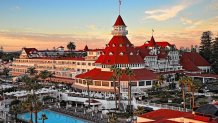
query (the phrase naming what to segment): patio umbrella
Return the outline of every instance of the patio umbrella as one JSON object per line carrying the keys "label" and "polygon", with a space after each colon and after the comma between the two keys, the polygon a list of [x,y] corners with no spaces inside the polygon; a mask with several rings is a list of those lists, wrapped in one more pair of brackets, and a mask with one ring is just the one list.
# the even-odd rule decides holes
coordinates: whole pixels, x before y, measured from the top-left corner
{"label": "patio umbrella", "polygon": [[206,104],[202,106],[198,108],[197,108],[195,112],[205,115],[209,115],[214,116],[212,117],[218,116],[218,105],[210,104]]}

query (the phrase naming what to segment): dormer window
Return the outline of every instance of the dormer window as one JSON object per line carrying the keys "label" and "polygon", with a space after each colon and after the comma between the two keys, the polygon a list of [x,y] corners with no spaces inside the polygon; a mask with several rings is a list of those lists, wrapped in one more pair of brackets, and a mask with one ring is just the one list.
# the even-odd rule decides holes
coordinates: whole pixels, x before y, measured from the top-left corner
{"label": "dormer window", "polygon": [[121,44],[118,46],[122,47],[124,45]]}
{"label": "dormer window", "polygon": [[131,55],[133,55],[132,51],[130,54]]}
{"label": "dormer window", "polygon": [[125,45],[128,47],[129,47],[129,44]]}
{"label": "dormer window", "polygon": [[112,47],[115,47],[115,44],[113,44]]}
{"label": "dormer window", "polygon": [[113,55],[112,51],[111,53],[110,51],[109,55]]}
{"label": "dormer window", "polygon": [[125,54],[122,52],[119,54],[122,56]]}
{"label": "dormer window", "polygon": [[109,44],[106,44],[106,47],[109,47]]}

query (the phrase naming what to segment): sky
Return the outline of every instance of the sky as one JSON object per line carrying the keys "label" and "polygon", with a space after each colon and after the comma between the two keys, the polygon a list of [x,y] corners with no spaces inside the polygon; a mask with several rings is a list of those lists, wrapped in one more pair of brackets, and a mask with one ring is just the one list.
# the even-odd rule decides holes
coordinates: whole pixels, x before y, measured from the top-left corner
{"label": "sky", "polygon": [[[66,47],[67,43],[71,41],[75,42],[77,49],[83,49],[86,44],[91,48],[104,48],[106,43],[108,43],[112,37],[111,33],[112,27],[119,13],[118,0],[0,0],[0,46],[3,46],[4,51],[14,51],[21,50],[22,47],[34,47],[38,49],[51,49],[54,47],[62,46]],[[152,29],[154,29],[154,36],[156,41],[167,41],[173,44],[176,44],[177,48],[182,47],[189,47],[192,45],[199,45],[202,32],[209,30],[213,32],[214,36],[217,36],[218,32],[218,0],[122,0],[121,7],[121,15],[126,25],[129,32],[128,37],[131,42],[136,46],[141,45],[150,39],[152,34]]]}

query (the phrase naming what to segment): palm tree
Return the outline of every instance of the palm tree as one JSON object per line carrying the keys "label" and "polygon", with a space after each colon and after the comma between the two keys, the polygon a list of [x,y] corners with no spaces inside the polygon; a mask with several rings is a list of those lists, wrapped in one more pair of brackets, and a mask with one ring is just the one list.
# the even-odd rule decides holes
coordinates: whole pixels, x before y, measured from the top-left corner
{"label": "palm tree", "polygon": [[165,78],[163,74],[160,74],[157,78],[159,88],[160,86],[161,88],[161,86],[164,82]]}
{"label": "palm tree", "polygon": [[128,67],[127,69],[126,67],[125,73],[128,77],[129,81],[128,79],[128,104],[130,107],[130,114],[132,114],[132,110],[131,101],[132,100],[131,95],[131,77],[134,75],[133,70]]}
{"label": "palm tree", "polygon": [[180,81],[178,81],[180,86],[181,86],[182,95],[183,103],[183,107],[185,110],[186,106],[186,100],[185,93],[185,89],[187,82],[187,77],[186,76],[182,76],[179,80]]}
{"label": "palm tree", "polygon": [[33,107],[32,100],[33,102],[32,98],[33,99],[32,95],[28,95],[27,97],[27,101],[26,99],[23,103],[22,101],[21,107],[22,105],[23,110],[27,110],[30,114],[30,118],[29,123],[33,123]]}
{"label": "palm tree", "polygon": [[200,82],[192,79],[191,77],[188,77],[188,82],[187,80],[188,84],[188,89],[191,94],[190,105],[192,109],[192,111],[195,107],[195,98],[194,94],[196,91],[197,90],[201,87]]}
{"label": "palm tree", "polygon": [[76,46],[74,42],[70,42],[67,44],[67,48],[71,51],[72,54],[72,51],[76,49]]}
{"label": "palm tree", "polygon": [[117,72],[115,74],[117,78],[118,82],[118,92],[119,104],[118,107],[120,111],[121,109],[121,94],[120,90],[121,92],[120,87],[120,79],[123,73],[122,72],[121,68],[116,68],[115,72]]}
{"label": "palm tree", "polygon": [[91,103],[90,98],[90,90],[89,85],[92,85],[93,82],[92,81],[89,77],[88,79],[87,77],[86,82],[88,94],[88,108],[90,108],[90,101]]}
{"label": "palm tree", "polygon": [[42,114],[40,120],[42,120],[42,123],[45,123],[43,122],[49,118],[45,115],[47,114]]}
{"label": "palm tree", "polygon": [[117,98],[116,85],[116,71],[117,67],[114,65],[112,65],[110,69],[113,73],[113,77],[112,75],[111,80],[113,81],[114,91],[115,103],[115,107],[117,110]]}
{"label": "palm tree", "polygon": [[111,79],[113,82],[114,91],[115,103],[115,107],[117,110],[117,101],[116,94],[117,96],[116,91],[116,76],[113,75],[111,78]]}
{"label": "palm tree", "polygon": [[41,79],[43,79],[45,83],[45,80],[47,77],[48,79],[49,73],[49,71],[45,70],[41,71],[40,71],[39,75]]}
{"label": "palm tree", "polygon": [[146,113],[146,112],[143,106],[138,106],[137,109],[135,109],[133,113],[134,113],[134,115],[138,116],[143,114]]}
{"label": "palm tree", "polygon": [[17,117],[17,116],[20,112],[21,114],[21,101],[19,100],[13,100],[10,104],[10,109],[9,107],[10,111],[9,112],[14,115],[15,121],[16,123]]}
{"label": "palm tree", "polygon": [[54,72],[50,72],[49,70],[48,77],[51,83],[51,79],[54,77],[55,73]]}
{"label": "palm tree", "polygon": [[30,76],[35,76],[37,73],[37,71],[35,67],[30,67],[28,68],[27,69],[27,74],[28,72]]}
{"label": "palm tree", "polygon": [[38,101],[38,99],[36,95],[33,103],[33,110],[35,118],[35,123],[38,123],[38,113],[42,108],[42,103]]}
{"label": "palm tree", "polygon": [[118,122],[118,118],[116,114],[112,113],[113,114],[109,115],[109,123],[117,123]]}

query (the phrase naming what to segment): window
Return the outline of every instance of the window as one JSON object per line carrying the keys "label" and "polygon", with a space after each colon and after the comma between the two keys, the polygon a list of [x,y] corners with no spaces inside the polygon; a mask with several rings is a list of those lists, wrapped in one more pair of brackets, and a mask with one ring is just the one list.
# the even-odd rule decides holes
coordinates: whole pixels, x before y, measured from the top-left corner
{"label": "window", "polygon": [[93,55],[93,52],[89,52],[89,55]]}
{"label": "window", "polygon": [[112,47],[115,47],[115,44],[113,44]]}
{"label": "window", "polygon": [[133,55],[132,51],[130,54],[131,55]]}
{"label": "window", "polygon": [[112,51],[111,53],[110,51],[109,55],[113,55]]}
{"label": "window", "polygon": [[88,63],[88,66],[91,66],[91,63]]}
{"label": "window", "polygon": [[137,86],[137,82],[131,82],[132,87],[133,86]]}
{"label": "window", "polygon": [[119,54],[122,56],[125,54],[122,52]]}
{"label": "window", "polygon": [[95,86],[101,86],[101,81],[95,81]]}
{"label": "window", "polygon": [[122,44],[118,45],[121,47],[122,47]]}
{"label": "window", "polygon": [[151,81],[146,81],[146,86],[150,86],[151,85]]}
{"label": "window", "polygon": [[143,81],[139,81],[139,86],[145,86],[145,82]]}
{"label": "window", "polygon": [[107,86],[108,88],[109,84],[108,82],[107,82],[102,82],[102,86]]}
{"label": "window", "polygon": [[80,62],[77,62],[77,65],[80,65]]}

